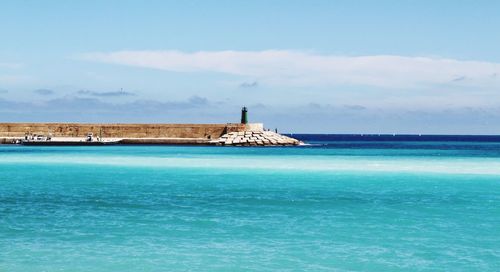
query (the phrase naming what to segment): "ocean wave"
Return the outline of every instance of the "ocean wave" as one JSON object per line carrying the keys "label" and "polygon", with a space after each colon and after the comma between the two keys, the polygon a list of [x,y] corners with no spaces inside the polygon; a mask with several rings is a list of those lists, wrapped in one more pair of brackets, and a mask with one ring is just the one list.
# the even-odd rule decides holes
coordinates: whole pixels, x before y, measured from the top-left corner
{"label": "ocean wave", "polygon": [[406,158],[388,158],[356,156],[316,156],[312,157],[296,156],[258,156],[228,155],[179,157],[171,156],[165,157],[149,156],[85,155],[43,155],[31,156],[27,154],[18,155],[0,156],[0,164],[41,164],[66,165],[70,164],[91,165],[100,165],[128,167],[175,168],[239,169],[286,171],[317,171],[336,172],[340,171],[375,172],[428,173],[453,174],[473,174],[500,175],[500,159],[494,158],[428,158],[424,157]]}

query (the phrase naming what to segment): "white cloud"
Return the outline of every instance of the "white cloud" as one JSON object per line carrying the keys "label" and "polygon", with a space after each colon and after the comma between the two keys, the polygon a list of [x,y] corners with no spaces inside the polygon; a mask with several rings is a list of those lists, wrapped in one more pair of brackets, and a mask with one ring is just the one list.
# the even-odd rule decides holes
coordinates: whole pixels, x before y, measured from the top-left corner
{"label": "white cloud", "polygon": [[306,52],[283,50],[268,50],[266,51],[202,51],[190,53],[177,51],[121,51],[104,53],[98,52],[84,54],[78,57],[85,60],[180,72],[212,72],[223,73],[251,78],[266,84],[292,86],[310,86],[363,85],[394,88],[417,87],[445,84],[455,84],[475,86],[500,86],[500,79],[495,75],[500,74],[500,63],[473,61],[464,61],[451,59],[424,57],[411,57],[387,55],[363,56],[345,56],[323,55]]}

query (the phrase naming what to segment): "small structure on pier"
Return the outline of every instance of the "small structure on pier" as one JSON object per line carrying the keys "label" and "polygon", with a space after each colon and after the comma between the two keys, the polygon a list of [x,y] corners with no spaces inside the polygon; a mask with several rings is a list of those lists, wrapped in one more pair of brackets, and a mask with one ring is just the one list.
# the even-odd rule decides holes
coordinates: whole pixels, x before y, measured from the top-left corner
{"label": "small structure on pier", "polygon": [[243,107],[241,113],[241,122],[242,124],[246,124],[248,123],[248,119],[247,112],[248,112],[246,107]]}

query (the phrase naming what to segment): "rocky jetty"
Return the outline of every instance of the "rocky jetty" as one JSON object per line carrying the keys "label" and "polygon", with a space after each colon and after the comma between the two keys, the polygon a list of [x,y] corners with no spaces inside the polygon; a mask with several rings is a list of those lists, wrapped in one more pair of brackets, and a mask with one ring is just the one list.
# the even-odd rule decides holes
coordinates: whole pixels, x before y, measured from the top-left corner
{"label": "rocky jetty", "polygon": [[232,146],[293,146],[301,144],[299,140],[289,137],[270,131],[243,131],[241,132],[231,132],[223,135],[212,143],[217,145]]}
{"label": "rocky jetty", "polygon": [[263,123],[248,123],[248,108],[243,107],[241,113],[241,123],[213,124],[132,124],[126,123],[122,124],[106,123],[0,123],[0,144],[9,144],[24,143],[28,136],[32,139],[26,144],[49,145],[79,145],[86,140],[89,136],[99,138],[98,143],[135,144],[170,144],[236,146],[295,146],[303,143],[298,140],[270,131],[265,131]]}

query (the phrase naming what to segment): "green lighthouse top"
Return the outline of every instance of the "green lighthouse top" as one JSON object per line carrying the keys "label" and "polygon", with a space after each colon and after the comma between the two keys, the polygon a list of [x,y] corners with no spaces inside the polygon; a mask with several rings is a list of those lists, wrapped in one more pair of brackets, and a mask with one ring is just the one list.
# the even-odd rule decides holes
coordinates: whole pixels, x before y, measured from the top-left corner
{"label": "green lighthouse top", "polygon": [[245,107],[243,107],[241,113],[241,123],[243,124],[247,124],[248,122],[247,112],[247,108]]}

